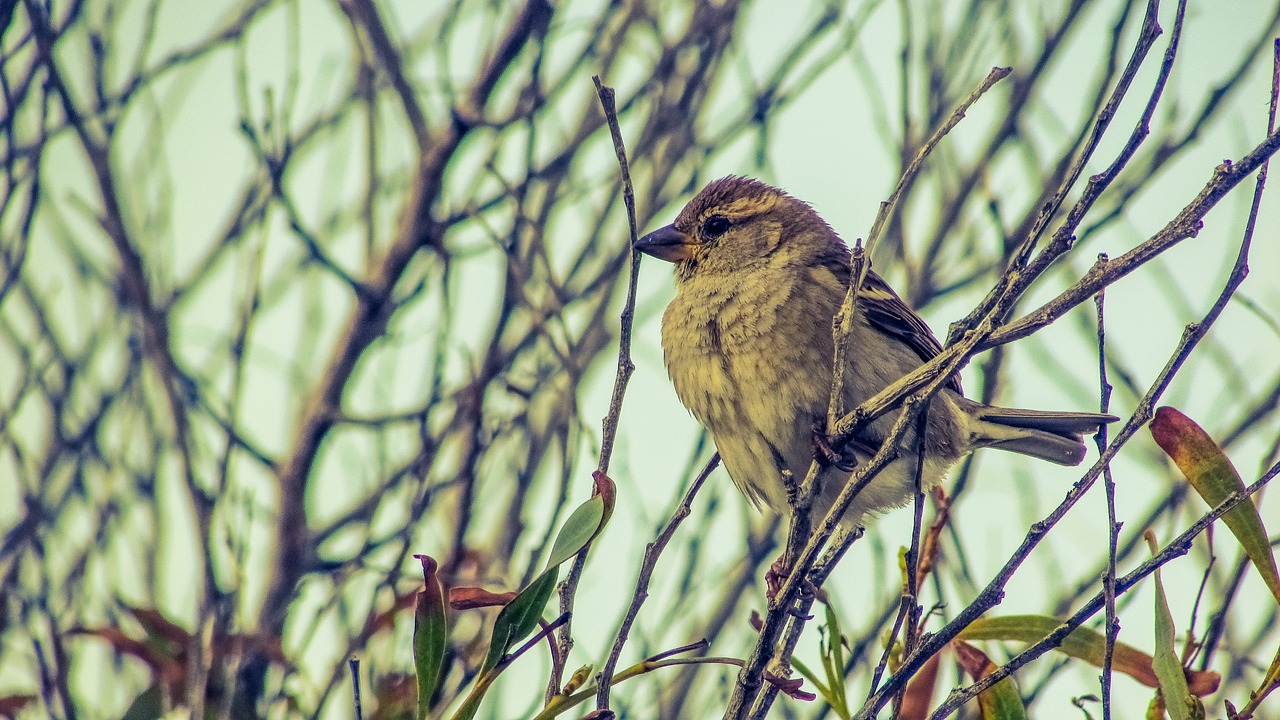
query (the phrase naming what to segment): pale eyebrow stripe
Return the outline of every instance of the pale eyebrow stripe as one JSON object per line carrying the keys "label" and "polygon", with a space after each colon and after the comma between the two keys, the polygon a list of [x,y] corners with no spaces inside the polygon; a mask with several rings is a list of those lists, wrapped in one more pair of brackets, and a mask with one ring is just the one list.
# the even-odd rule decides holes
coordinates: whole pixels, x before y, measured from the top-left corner
{"label": "pale eyebrow stripe", "polygon": [[723,204],[708,208],[699,216],[704,219],[712,215],[722,215],[734,217],[740,217],[754,215],[768,211],[778,204],[778,199],[770,197],[752,197],[738,198],[727,204]]}

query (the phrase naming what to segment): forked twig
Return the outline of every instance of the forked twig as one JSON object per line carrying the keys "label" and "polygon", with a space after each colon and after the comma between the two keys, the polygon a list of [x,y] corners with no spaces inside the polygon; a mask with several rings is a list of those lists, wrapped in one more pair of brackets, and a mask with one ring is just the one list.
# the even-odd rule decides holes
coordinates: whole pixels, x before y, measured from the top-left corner
{"label": "forked twig", "polygon": [[[759,694],[765,666],[775,657],[784,666],[790,655],[790,648],[775,655],[775,649],[785,625],[795,625],[797,636],[805,621],[805,612],[790,612],[802,581],[810,573],[818,554],[831,536],[853,499],[896,455],[894,448],[913,420],[927,394],[904,403],[902,414],[875,456],[857,469],[816,531],[811,526],[809,510],[827,471],[820,463],[811,463],[801,488],[794,512],[786,552],[789,573],[770,606],[751,656],[739,677],[725,714],[725,719],[764,716],[775,693]],[[833,320],[836,352],[833,361],[833,377],[829,415],[834,418],[842,402],[848,343],[852,330],[859,289],[867,269],[856,246],[851,261],[850,285],[840,311]],[[868,246],[875,242],[896,209],[900,194],[920,169],[929,153],[964,115],[965,111],[992,86],[1010,72],[1004,68],[995,68],[921,148],[916,158],[908,167],[890,199],[882,204],[869,236]],[[932,391],[942,387],[946,379],[935,382]]]}
{"label": "forked twig", "polygon": [[659,558],[679,526],[690,515],[692,501],[710,474],[720,464],[720,456],[716,452],[697,476],[669,521],[657,538],[647,545],[632,599],[603,669],[597,676],[597,710],[608,710],[610,690],[614,673],[624,645],[640,609],[648,596],[649,582]]}

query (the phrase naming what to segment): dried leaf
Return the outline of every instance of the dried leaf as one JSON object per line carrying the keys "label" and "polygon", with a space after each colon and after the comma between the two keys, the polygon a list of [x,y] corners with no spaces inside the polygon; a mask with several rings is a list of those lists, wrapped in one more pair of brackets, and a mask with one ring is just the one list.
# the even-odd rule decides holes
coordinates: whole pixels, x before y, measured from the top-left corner
{"label": "dried leaf", "polygon": [[917,673],[909,682],[903,696],[903,700],[899,716],[900,720],[925,720],[928,716],[936,686],[939,671],[941,654],[935,652],[925,663]]}
{"label": "dried leaf", "polygon": [[[1052,617],[1033,615],[1014,615],[980,618],[959,634],[959,638],[971,641],[987,640],[1010,641],[1033,644],[1045,638],[1061,625],[1061,620]],[[1116,642],[1113,655],[1113,670],[1131,677],[1150,688],[1159,687],[1159,682],[1153,669],[1151,655],[1122,642]],[[1099,667],[1103,665],[1105,654],[1105,635],[1090,629],[1076,627],[1056,650]],[[1221,678],[1217,672],[1186,670],[1186,676],[1189,689],[1193,694],[1203,697],[1217,691]]]}
{"label": "dried leaf", "polygon": [[496,593],[476,587],[465,586],[449,588],[449,606],[455,610],[464,610],[491,607],[501,607],[507,605],[518,595],[514,592],[506,592]]}

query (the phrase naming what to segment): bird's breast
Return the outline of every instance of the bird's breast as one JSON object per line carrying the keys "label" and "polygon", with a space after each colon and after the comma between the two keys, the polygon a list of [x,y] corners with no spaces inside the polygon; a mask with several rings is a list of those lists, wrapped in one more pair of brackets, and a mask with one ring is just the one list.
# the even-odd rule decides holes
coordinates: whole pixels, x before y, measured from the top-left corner
{"label": "bird's breast", "polygon": [[663,345],[668,371],[681,402],[715,435],[732,427],[750,427],[771,439],[791,438],[798,418],[826,408],[830,382],[831,338],[829,325],[837,305],[826,288],[802,285],[794,275],[761,271],[735,278],[685,279],[663,317]]}

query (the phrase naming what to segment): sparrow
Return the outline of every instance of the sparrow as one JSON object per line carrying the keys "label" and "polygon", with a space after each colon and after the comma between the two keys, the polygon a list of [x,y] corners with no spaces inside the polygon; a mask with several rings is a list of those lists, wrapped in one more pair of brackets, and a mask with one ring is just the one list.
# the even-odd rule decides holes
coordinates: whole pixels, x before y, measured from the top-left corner
{"label": "sparrow", "polygon": [[[799,485],[814,458],[837,466],[835,480],[827,479],[812,507],[815,522],[827,514],[856,465],[866,462],[881,446],[896,419],[890,414],[863,426],[834,456],[824,442],[834,354],[833,319],[843,302],[850,280],[850,252],[846,244],[810,205],[756,179],[732,176],[710,182],[680,212],[673,223],[640,238],[637,250],[675,264],[676,294],[663,314],[661,332],[666,367],[679,400],[710,433],[733,482],[752,503],[789,516],[792,497],[784,471]],[[1047,412],[989,406],[964,397],[959,379],[953,379],[929,401],[925,433],[922,486],[926,491],[940,483],[952,465],[976,448],[993,447],[1073,467],[1086,455],[1082,437],[1117,417],[1083,412]],[[931,358],[943,349],[927,325],[878,274],[868,270],[859,292],[845,375],[844,404],[851,410]],[[906,503],[914,496],[917,461],[915,428],[902,436],[896,458],[856,496],[840,521],[848,529],[861,526],[878,514]]]}

